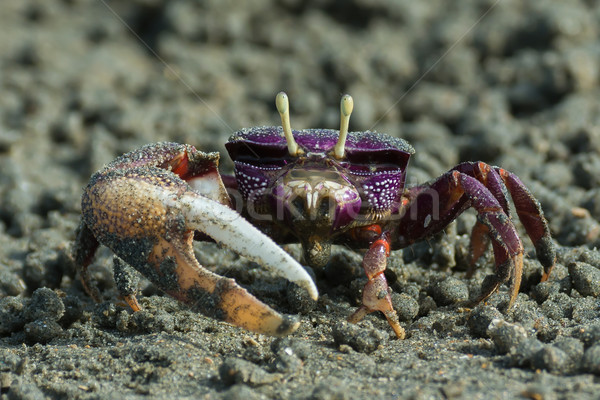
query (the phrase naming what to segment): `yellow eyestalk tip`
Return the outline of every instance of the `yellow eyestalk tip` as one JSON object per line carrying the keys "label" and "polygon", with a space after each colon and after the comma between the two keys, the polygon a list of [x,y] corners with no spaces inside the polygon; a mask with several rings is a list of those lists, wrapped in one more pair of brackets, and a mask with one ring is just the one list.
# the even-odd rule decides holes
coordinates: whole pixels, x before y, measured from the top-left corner
{"label": "yellow eyestalk tip", "polygon": [[285,114],[289,114],[289,102],[287,94],[282,91],[277,94],[276,99],[276,106],[278,111],[281,115]]}
{"label": "yellow eyestalk tip", "polygon": [[276,107],[281,117],[282,123],[283,132],[288,146],[288,150],[291,156],[296,156],[302,153],[302,151],[297,144],[293,136],[291,128],[289,112],[289,102],[288,97],[286,93],[282,91],[277,94],[276,99]]}
{"label": "yellow eyestalk tip", "polygon": [[348,94],[346,94],[342,97],[340,107],[342,116],[345,117],[349,118],[353,110],[353,97]]}
{"label": "yellow eyestalk tip", "polygon": [[348,131],[349,123],[350,116],[353,110],[353,98],[349,94],[345,94],[341,99],[340,108],[340,125],[339,138],[334,149],[334,156],[338,159],[344,158],[344,149]]}

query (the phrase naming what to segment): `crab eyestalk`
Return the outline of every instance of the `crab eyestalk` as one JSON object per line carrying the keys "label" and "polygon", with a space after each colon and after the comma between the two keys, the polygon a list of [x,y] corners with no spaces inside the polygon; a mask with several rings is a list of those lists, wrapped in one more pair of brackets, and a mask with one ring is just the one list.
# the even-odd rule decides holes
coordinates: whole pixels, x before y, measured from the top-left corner
{"label": "crab eyestalk", "polygon": [[353,98],[347,94],[342,97],[340,105],[340,126],[338,142],[334,148],[334,154],[335,158],[340,159],[344,158],[344,149],[348,131],[349,123],[350,116],[353,110]]}
{"label": "crab eyestalk", "polygon": [[289,104],[288,97],[286,93],[282,91],[277,94],[276,99],[276,106],[279,113],[281,117],[283,130],[286,140],[288,146],[288,150],[291,156],[295,156],[299,155],[303,153],[302,149],[300,149],[293,136],[291,128],[289,113]]}

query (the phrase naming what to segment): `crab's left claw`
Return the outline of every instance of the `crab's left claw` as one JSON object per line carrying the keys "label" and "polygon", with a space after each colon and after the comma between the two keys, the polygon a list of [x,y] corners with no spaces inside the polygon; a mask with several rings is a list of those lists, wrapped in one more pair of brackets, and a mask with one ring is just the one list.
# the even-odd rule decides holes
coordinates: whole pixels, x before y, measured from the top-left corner
{"label": "crab's left claw", "polygon": [[[223,320],[255,332],[272,335],[286,335],[296,330],[299,324],[294,318],[281,315],[259,301],[233,281],[211,273],[201,268],[194,257],[191,245],[193,233],[189,233],[183,240],[170,241],[162,240],[157,248],[176,252],[180,269],[178,277],[180,283],[178,293],[172,295],[188,303],[192,303],[206,314],[214,314],[214,308],[218,309],[218,314]],[[221,204],[192,193],[186,193],[170,206],[180,208],[189,228],[201,231],[225,246],[262,265],[278,271],[289,280],[306,289],[315,301],[318,295],[314,283],[303,268],[269,238],[259,231],[236,212]],[[164,199],[168,205],[170,200]]]}
{"label": "crab's left claw", "polygon": [[288,280],[307,290],[313,300],[317,300],[318,292],[314,283],[304,268],[287,253],[280,248],[274,241],[260,231],[235,211],[217,202],[203,197],[194,193],[188,193],[177,200],[178,204],[186,218],[190,228],[203,232],[221,244],[233,250],[239,254],[279,273]]}
{"label": "crab's left claw", "polygon": [[[255,332],[271,335],[284,335],[292,332],[300,325],[296,318],[282,315],[261,302],[230,279],[219,276],[203,268],[195,258],[192,245],[195,230],[201,231],[227,247],[263,265],[278,271],[286,278],[305,288],[314,300],[318,296],[316,287],[307,273],[301,266],[270,239],[230,208],[195,191],[175,173],[159,168],[113,169],[94,176],[86,189],[82,201],[83,221],[79,237],[93,237],[111,249],[119,257],[139,271],[168,294],[198,309],[203,313]],[[84,255],[76,258],[84,259],[88,252],[79,251]]]}

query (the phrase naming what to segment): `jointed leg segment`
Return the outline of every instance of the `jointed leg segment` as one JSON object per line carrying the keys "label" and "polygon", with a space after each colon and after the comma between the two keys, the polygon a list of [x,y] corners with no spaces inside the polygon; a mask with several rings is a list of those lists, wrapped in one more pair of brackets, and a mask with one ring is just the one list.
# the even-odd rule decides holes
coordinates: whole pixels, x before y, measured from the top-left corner
{"label": "jointed leg segment", "polygon": [[522,263],[523,249],[520,239],[510,218],[497,198],[478,180],[466,174],[455,170],[451,174],[458,190],[462,190],[472,206],[478,213],[478,224],[485,226],[491,239],[496,263],[496,273],[486,278],[478,302],[486,299],[497,290],[500,284],[510,281],[510,298],[508,308],[510,308],[516,299],[520,285],[523,265]]}
{"label": "jointed leg segment", "polygon": [[[508,195],[512,198],[517,214],[536,248],[537,255],[544,268],[543,280],[547,279],[555,262],[556,256],[548,226],[540,205],[525,186],[514,174],[502,169],[479,162],[460,164],[431,184],[417,187],[410,190],[408,195],[411,202],[403,218],[399,221],[396,238],[398,247],[402,247],[414,241],[422,239],[438,232],[467,208],[473,206],[479,215],[471,234],[472,266],[482,254],[490,241],[494,252],[496,267],[496,275],[488,276],[484,282],[481,295],[478,301],[484,300],[497,290],[501,283],[510,282],[510,298],[508,308],[512,306],[517,296],[521,280],[522,270],[523,246],[510,217]],[[423,199],[419,197],[423,194],[430,194]],[[438,215],[437,220],[432,220],[432,215]]]}
{"label": "jointed leg segment", "polygon": [[[501,168],[490,166],[482,162],[476,163],[462,163],[454,169],[476,178],[489,190],[502,206],[506,214],[510,216],[507,197],[509,192],[514,204],[516,212],[528,235],[536,248],[536,254],[544,269],[541,281],[547,280],[556,260],[556,252],[552,242],[549,228],[540,204],[517,176]],[[487,241],[483,235],[487,232],[478,223],[473,229],[471,240],[473,255],[472,263],[474,264],[485,249]]]}
{"label": "jointed leg segment", "polygon": [[478,219],[472,234],[472,241],[474,260],[483,254],[488,242],[491,241],[495,257],[496,273],[486,278],[478,301],[484,300],[494,293],[502,283],[510,282],[510,298],[508,308],[510,308],[516,299],[520,285],[522,269],[523,246],[508,212],[507,189],[500,174],[486,164],[480,163],[466,163],[460,165],[430,184],[412,188],[408,195],[410,202],[404,215],[399,221],[394,238],[396,247],[403,247],[417,240],[421,240],[439,232],[467,208],[472,207],[478,212]]}
{"label": "jointed leg segment", "polygon": [[[359,309],[348,318],[349,322],[356,323],[360,321],[366,314],[376,311],[381,311],[385,316],[387,320],[399,339],[405,339],[405,330],[400,326],[397,314],[392,305],[390,291],[384,273],[390,252],[390,241],[389,232],[383,232],[371,245],[364,256],[363,263],[363,267],[368,280],[363,289],[362,304]],[[372,227],[358,228],[372,232]]]}

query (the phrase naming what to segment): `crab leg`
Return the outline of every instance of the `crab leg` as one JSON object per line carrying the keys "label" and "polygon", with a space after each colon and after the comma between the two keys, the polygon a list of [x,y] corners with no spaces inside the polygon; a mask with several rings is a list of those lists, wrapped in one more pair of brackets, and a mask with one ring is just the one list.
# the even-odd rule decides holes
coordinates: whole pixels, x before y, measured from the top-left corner
{"label": "crab leg", "polygon": [[477,221],[473,227],[471,231],[470,242],[470,253],[471,251],[470,265],[467,271],[466,277],[471,278],[476,270],[476,263],[486,251],[490,242],[489,237],[489,230],[487,226],[481,222]]}
{"label": "crab leg", "polygon": [[541,280],[545,282],[548,278],[556,261],[556,250],[552,241],[548,224],[543,214],[540,203],[536,200],[527,188],[517,176],[501,168],[495,168],[502,178],[508,189],[514,202],[517,214],[533,243],[535,247],[537,257],[540,261],[544,269],[544,273]]}
{"label": "crab leg", "polygon": [[[506,214],[510,216],[507,201],[507,191],[511,195],[519,218],[535,247],[537,256],[544,269],[542,281],[547,280],[556,260],[556,251],[552,242],[549,228],[540,205],[520,179],[513,174],[503,169],[496,167],[492,167],[482,162],[475,163],[462,163],[453,169],[474,177],[484,184],[501,204]],[[482,236],[485,230],[477,224],[473,230],[471,243],[473,251],[472,263],[474,264],[481,252],[479,248],[484,247]]]}
{"label": "crab leg", "polygon": [[[281,315],[255,298],[231,279],[221,277],[201,267],[194,255],[192,245],[195,230],[200,230],[238,253],[275,270],[307,290],[313,299],[317,297],[316,287],[304,269],[294,260],[268,238],[231,209],[192,190],[188,184],[171,172],[158,168],[151,167],[140,169],[115,169],[93,177],[82,198],[83,223],[93,234],[98,241],[111,249],[117,255],[148,278],[166,293],[195,307],[206,314],[256,332],[272,335],[283,335],[291,333],[299,326],[294,318]],[[84,259],[87,254],[82,254],[78,259]]]}
{"label": "crab leg", "polygon": [[[506,215],[510,215],[507,190],[499,175],[487,164],[480,162],[476,163],[468,162],[460,164],[453,169],[473,177],[480,181],[491,193],[499,202]],[[476,263],[486,250],[490,241],[488,227],[478,220],[473,227],[471,233],[470,242],[471,256],[469,269],[467,271],[467,277],[471,277],[474,273],[476,269]]]}
{"label": "crab leg", "polygon": [[96,286],[91,283],[91,277],[88,268],[93,260],[94,255],[100,244],[93,233],[83,221],[82,221],[76,232],[76,238],[73,250],[75,265],[78,266],[81,281],[86,291],[94,301],[99,302],[101,301],[101,296]]}
{"label": "crab leg", "polygon": [[521,282],[523,249],[520,239],[511,220],[496,197],[478,180],[464,173],[455,170],[443,175],[429,186],[419,186],[411,189],[408,195],[409,204],[405,213],[398,223],[394,237],[394,247],[404,247],[413,242],[427,237],[442,230],[448,223],[470,206],[476,209],[478,213],[478,222],[486,227],[488,235],[492,242],[496,265],[496,274],[488,276],[484,282],[481,295],[478,302],[486,299],[497,290],[500,284],[510,281],[510,298],[508,308],[510,308],[516,299]]}
{"label": "crab leg", "polygon": [[362,304],[347,320],[352,323],[357,323],[361,320],[369,313],[376,311],[381,311],[385,316],[387,320],[399,339],[405,339],[405,330],[400,326],[398,316],[392,305],[389,288],[384,274],[387,264],[387,259],[390,253],[390,239],[389,232],[381,233],[381,228],[377,225],[356,229],[367,231],[366,233],[373,232],[374,227],[380,235],[371,245],[364,256],[363,263],[363,267],[368,280],[363,289]]}

